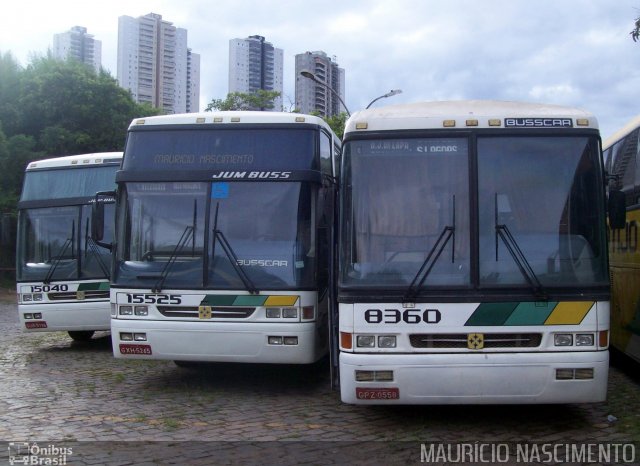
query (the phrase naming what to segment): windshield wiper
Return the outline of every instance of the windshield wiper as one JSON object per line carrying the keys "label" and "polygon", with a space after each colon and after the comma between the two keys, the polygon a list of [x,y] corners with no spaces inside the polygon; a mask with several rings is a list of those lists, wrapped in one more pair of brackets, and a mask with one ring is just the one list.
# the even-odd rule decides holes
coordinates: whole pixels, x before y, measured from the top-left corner
{"label": "windshield wiper", "polygon": [[103,261],[100,253],[98,249],[98,245],[96,243],[91,237],[89,233],[89,223],[87,219],[85,230],[85,247],[84,256],[86,260],[88,250],[94,256],[96,260],[99,267],[103,273],[105,278],[110,278],[110,272],[107,266]]}
{"label": "windshield wiper", "polygon": [[[193,215],[192,224],[186,226],[173,251],[169,257],[162,271],[158,280],[152,289],[152,291],[157,293],[160,292],[168,275],[170,269],[177,259],[178,255],[188,243],[191,238],[192,244],[191,251],[192,257],[195,256],[195,233],[197,221],[197,199],[194,199]],[[139,276],[136,278],[155,278],[155,276]]]}
{"label": "windshield wiper", "polygon": [[445,226],[433,246],[430,250],[403,297],[403,302],[410,302],[416,295],[418,290],[424,283],[431,272],[449,241],[454,238],[451,260],[453,264],[455,261],[455,230],[456,226],[455,207],[455,194],[452,198],[452,205],[453,209],[452,218],[452,225]]}
{"label": "windshield wiper", "polygon": [[68,247],[72,245],[72,259],[76,257],[73,254],[73,245],[75,238],[75,220],[72,220],[71,236],[65,240],[58,253],[52,261],[52,265],[43,280],[43,284],[50,284],[53,277],[54,272],[64,256],[64,255]]}
{"label": "windshield wiper", "polygon": [[231,263],[236,273],[243,283],[246,290],[253,294],[258,294],[259,292],[252,281],[239,263],[237,256],[221,230],[217,228],[218,221],[219,201],[216,205],[213,230],[212,229],[213,237],[212,252],[211,257],[215,259],[215,252],[216,242],[218,239],[225,254]]}
{"label": "windshield wiper", "polygon": [[[190,239],[194,232],[194,226],[188,224],[183,231],[182,234],[173,251],[169,257],[162,271],[158,280],[152,289],[152,292],[157,293],[161,292],[163,286],[170,269],[177,259],[178,254],[179,254]],[[148,277],[151,278],[156,278],[154,277]]]}
{"label": "windshield wiper", "polygon": [[531,287],[537,297],[543,299],[547,299],[547,295],[539,279],[533,270],[526,257],[506,224],[500,224],[498,217],[498,193],[495,193],[495,201],[494,218],[496,234],[495,242],[496,252],[496,261],[498,261],[498,237],[502,240],[521,273]]}

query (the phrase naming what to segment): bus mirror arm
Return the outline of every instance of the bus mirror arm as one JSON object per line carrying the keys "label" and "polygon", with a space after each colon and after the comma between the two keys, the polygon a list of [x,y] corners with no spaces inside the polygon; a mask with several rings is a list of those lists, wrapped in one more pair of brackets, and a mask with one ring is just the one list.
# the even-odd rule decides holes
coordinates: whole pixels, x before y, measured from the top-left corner
{"label": "bus mirror arm", "polygon": [[609,226],[612,230],[625,228],[626,224],[626,203],[625,194],[619,190],[610,190],[608,196],[608,201],[607,208],[608,212]]}
{"label": "bus mirror arm", "polygon": [[105,211],[104,207],[105,203],[113,202],[115,199],[115,191],[110,191],[108,192],[97,192],[94,198],[94,202],[92,203],[91,222],[91,239],[99,246],[111,250],[112,248],[112,243],[101,242],[104,237],[105,217]]}

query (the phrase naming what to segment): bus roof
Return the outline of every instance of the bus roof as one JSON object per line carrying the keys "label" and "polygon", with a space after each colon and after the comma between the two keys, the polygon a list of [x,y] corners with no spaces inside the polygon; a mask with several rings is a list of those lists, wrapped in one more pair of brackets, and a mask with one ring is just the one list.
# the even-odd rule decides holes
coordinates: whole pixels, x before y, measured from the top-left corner
{"label": "bus roof", "polygon": [[532,128],[549,128],[568,127],[567,121],[571,119],[571,128],[575,125],[586,128],[598,129],[597,119],[589,112],[576,108],[556,105],[503,101],[481,100],[468,100],[466,101],[439,101],[392,105],[359,111],[350,117],[345,126],[345,134],[349,132],[372,131],[403,129],[423,129],[495,128],[515,127]]}
{"label": "bus roof", "polygon": [[151,125],[212,124],[227,124],[232,125],[243,124],[286,124],[303,123],[320,125],[331,132],[331,128],[321,117],[306,114],[283,112],[255,111],[220,111],[218,112],[205,112],[155,116],[135,119],[130,124],[129,129],[142,125],[147,126]]}
{"label": "bus roof", "polygon": [[605,139],[603,143],[603,151],[607,149],[614,144],[629,134],[634,130],[640,126],[640,114],[632,119],[620,129],[610,136]]}
{"label": "bus roof", "polygon": [[123,153],[121,152],[104,152],[102,153],[92,153],[58,157],[34,161],[29,163],[26,170],[48,168],[73,167],[81,167],[89,165],[101,164],[110,161],[121,161]]}

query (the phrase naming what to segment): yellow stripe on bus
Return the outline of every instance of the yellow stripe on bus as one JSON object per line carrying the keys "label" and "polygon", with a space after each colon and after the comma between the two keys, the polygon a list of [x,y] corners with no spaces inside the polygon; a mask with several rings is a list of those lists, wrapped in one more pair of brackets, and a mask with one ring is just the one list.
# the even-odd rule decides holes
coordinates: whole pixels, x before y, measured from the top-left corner
{"label": "yellow stripe on bus", "polygon": [[580,324],[594,304],[594,301],[581,301],[579,302],[560,302],[549,316],[544,323],[544,325],[575,325]]}
{"label": "yellow stripe on bus", "polygon": [[272,295],[267,298],[263,306],[293,306],[296,302],[298,300],[298,296],[284,296]]}

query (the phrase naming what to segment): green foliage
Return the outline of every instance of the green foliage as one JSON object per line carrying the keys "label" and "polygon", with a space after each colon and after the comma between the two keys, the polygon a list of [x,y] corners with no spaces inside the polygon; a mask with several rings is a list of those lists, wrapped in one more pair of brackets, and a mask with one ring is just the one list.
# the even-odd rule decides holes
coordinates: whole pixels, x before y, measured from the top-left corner
{"label": "green foliage", "polygon": [[205,111],[211,111],[216,110],[220,111],[253,110],[270,110],[274,108],[274,100],[281,95],[279,92],[259,89],[256,93],[247,93],[235,92],[229,93],[225,99],[213,99],[208,105]]}
{"label": "green foliage", "polygon": [[21,189],[24,169],[29,161],[58,156],[94,152],[123,150],[128,125],[135,118],[158,114],[159,110],[135,102],[129,91],[120,87],[112,76],[104,71],[97,72],[92,68],[76,61],[59,61],[50,57],[35,57],[25,69],[21,68],[10,52],[0,54],[0,126],[3,130],[0,139],[0,212],[13,211]]}
{"label": "green foliage", "polygon": [[637,17],[634,24],[634,29],[629,33],[631,36],[634,42],[637,42],[640,38],[640,17]]}
{"label": "green foliage", "polygon": [[348,114],[346,112],[342,112],[339,114],[328,117],[323,118],[328,124],[337,136],[342,139],[344,132],[346,122],[348,118]]}

